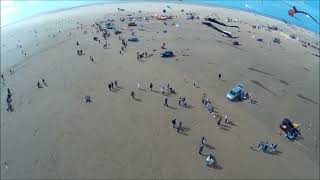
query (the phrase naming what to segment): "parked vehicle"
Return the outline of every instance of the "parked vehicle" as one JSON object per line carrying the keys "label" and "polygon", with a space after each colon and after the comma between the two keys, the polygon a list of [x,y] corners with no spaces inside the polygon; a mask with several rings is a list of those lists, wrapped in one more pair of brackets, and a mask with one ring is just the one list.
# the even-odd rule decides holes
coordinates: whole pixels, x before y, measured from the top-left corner
{"label": "parked vehicle", "polygon": [[240,98],[241,94],[243,91],[244,86],[242,84],[238,84],[234,86],[233,89],[228,92],[226,97],[227,97],[228,100],[232,101],[236,100]]}
{"label": "parked vehicle", "polygon": [[160,56],[164,58],[171,57],[175,56],[173,55],[175,54],[171,51],[165,51],[161,53],[160,52]]}
{"label": "parked vehicle", "polygon": [[285,132],[286,136],[289,140],[293,140],[297,138],[299,134],[300,135],[301,134],[298,128],[294,126],[294,125],[291,121],[290,119],[286,118],[284,118],[281,123],[280,125],[280,129]]}
{"label": "parked vehicle", "polygon": [[138,42],[140,40],[136,37],[129,37],[128,40],[130,42]]}

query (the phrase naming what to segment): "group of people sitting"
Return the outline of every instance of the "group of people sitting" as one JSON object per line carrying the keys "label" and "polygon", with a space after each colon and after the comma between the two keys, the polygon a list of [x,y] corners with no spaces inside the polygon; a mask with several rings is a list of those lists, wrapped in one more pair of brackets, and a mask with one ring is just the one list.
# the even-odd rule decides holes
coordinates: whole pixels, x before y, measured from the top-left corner
{"label": "group of people sitting", "polygon": [[258,151],[259,151],[263,150],[261,151],[265,152],[269,149],[271,152],[275,152],[277,148],[277,144],[270,144],[267,142],[263,142],[261,141],[258,146]]}

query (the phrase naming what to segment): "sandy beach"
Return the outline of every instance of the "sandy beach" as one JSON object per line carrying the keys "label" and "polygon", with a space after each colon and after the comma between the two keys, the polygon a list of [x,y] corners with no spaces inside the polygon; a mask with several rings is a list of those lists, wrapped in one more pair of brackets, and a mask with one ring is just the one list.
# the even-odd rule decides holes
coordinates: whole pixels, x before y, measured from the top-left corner
{"label": "sandy beach", "polygon": [[[108,179],[112,178],[163,179],[249,179],[319,179],[319,56],[319,50],[311,46],[319,47],[319,35],[301,28],[270,18],[225,8],[173,3],[117,3],[84,7],[44,14],[1,28],[1,73],[5,81],[1,80],[1,179]],[[288,117],[294,122],[301,124],[301,137],[292,142],[278,132],[279,124],[284,117]],[[226,94],[234,85],[242,83],[245,88],[257,103],[253,104],[248,101],[234,102],[226,100]],[[218,118],[214,118],[200,102],[204,92],[212,101],[218,117],[228,116],[232,123],[217,127]],[[237,26],[241,29],[215,25],[239,38],[229,38],[202,23],[206,17],[216,18],[227,24]],[[110,35],[104,39],[95,22],[108,20],[112,19],[116,29],[121,30],[122,34],[116,34],[110,28]],[[277,154],[258,152],[251,148],[261,140],[279,144]],[[202,154],[212,153],[217,161],[214,167],[205,167],[205,156],[197,154],[202,136],[208,140]],[[183,132],[179,133],[171,126],[171,120],[176,118],[182,125]],[[127,42],[127,49],[121,50],[121,38],[127,41],[129,37],[137,37],[139,42]],[[168,83],[177,93],[164,95],[160,93],[162,85],[166,88]],[[7,88],[12,92],[12,112],[7,110]],[[172,50],[175,56],[168,58],[161,58],[159,54],[165,50]],[[158,20],[153,17],[157,14],[172,16],[172,19]],[[178,105],[179,96],[186,97],[187,107]],[[109,91],[108,84],[116,80],[119,84],[113,91]],[[137,61],[137,53],[147,52],[149,56]],[[195,13],[200,19],[188,19],[186,13]],[[133,18],[137,26],[128,28],[129,18]],[[277,26],[281,30],[265,30],[268,25]],[[85,95],[93,98],[91,103],[84,102]],[[272,42],[274,38],[280,38],[281,44]],[[169,108],[163,105],[167,96]],[[135,100],[130,95],[131,91],[135,91]],[[83,55],[77,55],[77,50],[83,50]],[[296,34],[297,39],[290,38],[290,34]],[[36,87],[38,80],[43,88]],[[152,82],[154,91],[148,87]],[[264,42],[259,42],[256,38],[262,38]],[[160,49],[164,42],[166,49]],[[46,81],[47,86],[42,83],[42,78]],[[200,87],[193,87],[194,81]],[[107,48],[102,47],[107,40]],[[224,21],[231,17],[232,22]],[[310,43],[303,47],[302,42]],[[98,38],[101,42],[95,41],[94,37]],[[240,45],[233,45],[236,40]],[[219,72],[223,76],[218,79]]]}

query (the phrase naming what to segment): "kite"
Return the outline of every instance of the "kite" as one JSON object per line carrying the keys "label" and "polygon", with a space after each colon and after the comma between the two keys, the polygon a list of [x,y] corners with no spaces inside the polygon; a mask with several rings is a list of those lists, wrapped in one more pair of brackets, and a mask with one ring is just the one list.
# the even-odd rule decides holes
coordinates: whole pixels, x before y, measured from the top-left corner
{"label": "kite", "polygon": [[297,10],[295,6],[293,6],[288,12],[289,16],[294,17],[295,14],[297,13],[301,13],[306,15],[313,19],[318,25],[320,23],[312,16],[308,13],[306,12]]}

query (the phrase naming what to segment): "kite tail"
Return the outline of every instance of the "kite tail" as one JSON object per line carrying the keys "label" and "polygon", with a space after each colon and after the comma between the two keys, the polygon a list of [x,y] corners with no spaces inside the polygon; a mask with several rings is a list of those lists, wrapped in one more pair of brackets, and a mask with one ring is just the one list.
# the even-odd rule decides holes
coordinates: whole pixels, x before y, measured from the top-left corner
{"label": "kite tail", "polygon": [[303,11],[296,11],[296,13],[302,13],[307,15],[313,19],[318,25],[320,25],[318,21],[312,16],[310,14]]}

